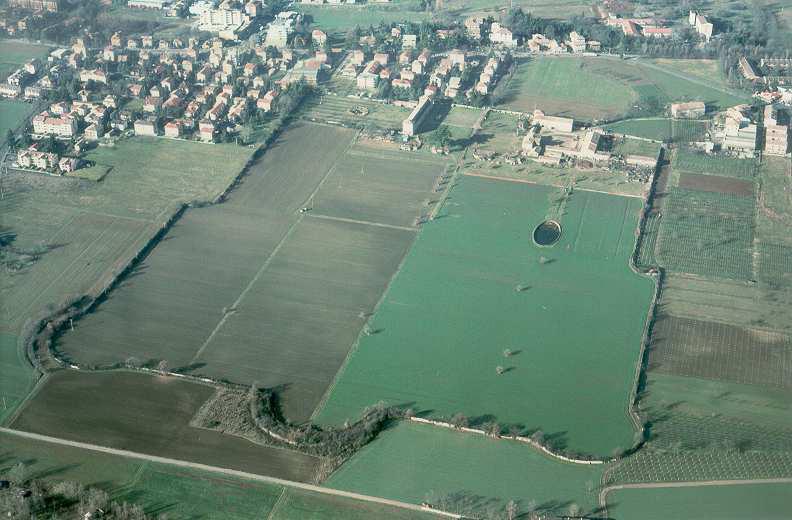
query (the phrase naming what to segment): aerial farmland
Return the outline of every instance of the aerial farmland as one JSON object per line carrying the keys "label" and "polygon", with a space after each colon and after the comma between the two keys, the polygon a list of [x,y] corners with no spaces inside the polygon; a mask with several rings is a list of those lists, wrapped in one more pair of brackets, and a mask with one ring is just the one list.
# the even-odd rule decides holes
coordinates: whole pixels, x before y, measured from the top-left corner
{"label": "aerial farmland", "polygon": [[783,3],[734,2],[684,10],[666,3],[451,0],[302,0],[298,2],[141,0],[118,3],[10,0],[0,8],[0,515],[15,518],[199,519],[468,519],[472,520],[789,518],[792,454],[792,169],[788,132],[792,117],[792,28]]}

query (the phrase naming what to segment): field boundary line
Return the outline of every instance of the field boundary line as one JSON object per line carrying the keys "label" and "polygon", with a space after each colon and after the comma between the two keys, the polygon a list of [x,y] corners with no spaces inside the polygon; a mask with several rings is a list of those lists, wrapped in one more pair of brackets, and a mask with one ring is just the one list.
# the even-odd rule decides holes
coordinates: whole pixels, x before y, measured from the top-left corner
{"label": "field boundary line", "polygon": [[[251,280],[232,304],[231,309],[235,309],[239,306],[246,295],[273,261],[275,257],[287,240],[293,233],[299,223],[302,222],[305,213],[300,213]],[[359,132],[351,138],[344,151],[339,153],[332,165],[324,175],[303,205],[312,200],[318,192],[326,180],[335,170],[339,161],[349,150],[356,141],[359,134]],[[190,363],[195,363],[225,323],[227,319],[234,312],[226,312],[193,357]]]}
{"label": "field boundary line", "polygon": [[416,227],[412,227],[389,224],[367,221],[348,218],[331,216],[322,214],[312,213],[307,213],[306,215],[311,218],[357,224],[378,227],[415,232],[419,229]]}
{"label": "field boundary line", "polygon": [[[3,421],[0,421],[0,429],[5,425],[9,426],[13,424],[26,406],[40,391],[50,376],[51,372],[44,372],[36,381],[27,393],[24,398],[17,403],[10,414],[7,415]],[[36,366],[31,368],[36,372]]]}
{"label": "field boundary line", "polygon": [[[287,240],[293,233],[297,226],[303,219],[301,214],[290,226],[287,231],[250,281],[243,289],[238,297],[231,305],[230,309],[236,309],[260,277],[273,261],[275,257]],[[196,362],[225,323],[230,315],[235,313],[232,311],[226,311],[222,317],[190,361],[190,365]]]}
{"label": "field boundary line", "polygon": [[278,498],[271,509],[268,515],[266,520],[272,520],[277,517],[274,516],[277,512],[280,505],[283,501],[287,491],[286,486],[282,487]]}
{"label": "field boundary line", "polygon": [[396,500],[372,496],[273,477],[246,472],[232,469],[152,455],[76,441],[72,441],[55,437],[7,428],[0,426],[0,433],[12,435],[36,441],[54,444],[133,459],[226,475],[259,482],[283,486],[328,495],[368,502],[425,513],[429,513],[448,518],[461,519],[461,515],[453,513]]}
{"label": "field boundary line", "polygon": [[[546,186],[560,188],[565,188],[566,186],[561,184],[541,183],[524,179],[520,179],[470,172],[465,172],[461,175],[467,176],[483,178],[492,180],[510,182],[528,184],[539,186]],[[576,185],[574,188],[575,191],[583,191],[606,194],[616,196],[644,199],[645,197],[642,195],[621,193],[580,187]]]}
{"label": "field boundary line", "polygon": [[[350,360],[359,347],[363,328],[370,321],[367,319],[365,324],[361,327],[343,362],[336,373],[332,381],[328,386],[311,415],[310,420],[314,422],[318,413],[324,408],[329,398],[338,382],[343,376]],[[417,228],[410,243],[391,276],[369,316],[375,316],[390,290],[394,281],[401,271],[416,241],[421,229]],[[448,170],[449,166],[447,163],[443,170],[444,175]],[[435,209],[440,206],[440,201],[437,202]],[[446,192],[450,189],[450,182]]]}
{"label": "field boundary line", "polygon": [[696,487],[711,487],[724,486],[747,485],[786,484],[792,484],[792,478],[768,478],[766,479],[742,480],[717,480],[695,481],[668,482],[648,483],[637,483],[619,484],[606,487],[601,490],[599,496],[599,505],[604,508],[607,508],[607,497],[610,492],[627,489],[658,489]]}

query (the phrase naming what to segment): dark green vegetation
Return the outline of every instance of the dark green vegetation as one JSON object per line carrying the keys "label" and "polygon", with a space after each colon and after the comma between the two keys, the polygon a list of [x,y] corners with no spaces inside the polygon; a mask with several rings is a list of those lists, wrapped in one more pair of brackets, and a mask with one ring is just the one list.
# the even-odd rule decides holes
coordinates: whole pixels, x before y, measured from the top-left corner
{"label": "dark green vegetation", "polygon": [[[380,399],[447,417],[461,412],[477,424],[492,421],[545,432],[550,445],[603,456],[632,446],[635,428],[627,412],[644,324],[654,284],[630,271],[628,259],[632,252],[641,201],[579,190],[568,196],[552,188],[466,177],[453,192],[435,220],[426,224],[380,308],[367,327],[371,334],[363,335],[317,419],[334,425],[357,416],[362,408]],[[538,247],[532,241],[533,228],[549,217],[559,221],[564,230],[560,241],[550,249]]]}
{"label": "dark green vegetation", "polygon": [[108,447],[279,477],[291,480],[310,481],[315,473],[319,459],[288,450],[255,445],[248,441],[209,430],[193,428],[188,424],[203,402],[215,391],[210,386],[140,373],[122,372],[87,373],[76,371],[60,371],[51,375],[46,383],[25,406],[12,424],[12,428]]}
{"label": "dark green vegetation", "polygon": [[596,511],[598,483],[602,472],[601,467],[571,464],[549,459],[527,445],[512,441],[498,440],[431,426],[404,423],[384,433],[335,473],[327,483],[328,487],[381,496],[414,503],[427,502],[446,511],[465,513],[477,518],[484,514],[503,510],[510,499],[519,505],[519,512],[540,511],[558,514]]}
{"label": "dark green vegetation", "polygon": [[759,520],[780,520],[789,518],[789,498],[792,493],[792,484],[757,484],[755,485],[732,485],[685,488],[627,489],[611,492],[608,496],[609,504],[608,511],[615,520],[708,520],[715,518],[723,520],[741,520],[747,518]]}
{"label": "dark green vegetation", "polygon": [[168,235],[106,301],[62,337],[57,349],[81,365],[114,365],[132,357],[143,363],[166,360],[171,368],[246,384],[257,382],[262,386],[280,388],[285,415],[296,422],[308,418],[321,398],[414,237],[412,223],[431,193],[432,184],[445,165],[437,160],[394,159],[392,152],[354,143],[352,130],[307,124],[290,129],[271,148],[223,204],[214,207],[189,210]]}
{"label": "dark green vegetation", "polygon": [[700,100],[712,107],[725,108],[746,101],[747,97],[725,91],[699,80],[691,80],[682,75],[673,75],[664,70],[637,61],[606,58],[554,58],[535,58],[519,63],[517,71],[505,91],[503,102],[505,108],[531,113],[536,107],[548,113],[586,120],[613,119],[626,114],[641,115],[658,115],[667,103],[675,101]]}

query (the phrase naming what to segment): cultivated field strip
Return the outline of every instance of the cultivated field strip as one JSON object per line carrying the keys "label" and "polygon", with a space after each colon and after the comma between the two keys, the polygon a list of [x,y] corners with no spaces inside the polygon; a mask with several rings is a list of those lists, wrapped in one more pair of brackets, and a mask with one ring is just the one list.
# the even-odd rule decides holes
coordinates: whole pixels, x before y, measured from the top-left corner
{"label": "cultivated field strip", "polygon": [[333,377],[414,238],[416,218],[426,211],[435,184],[447,163],[432,156],[413,155],[363,144],[353,146],[353,131],[304,123],[285,132],[221,205],[188,210],[151,253],[94,312],[82,319],[58,343],[59,351],[78,364],[111,366],[133,358],[145,364],[166,360],[171,368],[245,384],[256,382],[281,390],[281,403],[288,418],[299,421],[308,418]]}
{"label": "cultivated field strip", "polygon": [[792,388],[792,340],[789,336],[717,323],[700,321],[670,316],[661,316],[654,325],[649,359],[651,370],[678,375],[716,379],[739,383]]}
{"label": "cultivated field strip", "polygon": [[754,193],[755,184],[750,181],[735,178],[712,175],[697,174],[688,172],[683,172],[680,177],[678,187],[687,190],[695,190],[713,192],[748,197],[753,197]]}
{"label": "cultivated field strip", "polygon": [[741,159],[724,156],[710,155],[700,152],[684,148],[679,148],[676,153],[673,162],[673,168],[678,171],[712,175],[717,175],[751,180],[756,177],[758,162],[753,159]]}
{"label": "cultivated field strip", "polygon": [[127,372],[104,372],[62,371],[51,375],[47,383],[26,405],[11,426],[16,429],[46,435],[56,434],[61,438],[157,456],[164,456],[304,482],[310,481],[319,463],[318,458],[285,449],[256,445],[244,439],[190,426],[190,420],[200,407],[215,391],[211,386],[147,374]]}
{"label": "cultivated field strip", "polygon": [[753,199],[729,194],[697,191],[674,188],[664,202],[665,206],[656,251],[657,259],[661,266],[673,271],[716,277],[748,280],[753,278]]}

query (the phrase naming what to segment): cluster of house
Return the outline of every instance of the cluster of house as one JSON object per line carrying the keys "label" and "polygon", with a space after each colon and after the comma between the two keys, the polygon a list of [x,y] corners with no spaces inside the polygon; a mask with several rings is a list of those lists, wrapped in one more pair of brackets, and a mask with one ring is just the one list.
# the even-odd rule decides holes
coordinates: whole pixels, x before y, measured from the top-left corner
{"label": "cluster of house", "polygon": [[621,29],[626,36],[635,37],[642,36],[648,38],[671,38],[674,34],[673,29],[666,21],[652,17],[622,17],[611,12],[606,4],[595,6],[602,23],[610,27]]}
{"label": "cluster of house", "polygon": [[35,169],[45,171],[56,171],[60,173],[68,173],[75,170],[79,167],[80,161],[77,157],[61,157],[56,153],[38,151],[35,144],[28,149],[22,150],[17,153],[16,163],[18,167],[28,169]]}
{"label": "cluster of house", "polygon": [[[401,34],[400,28],[393,28],[392,37],[402,38],[402,50],[395,58],[386,52],[377,52],[372,55],[361,49],[351,51],[341,71],[342,76],[355,80],[357,88],[362,91],[374,91],[386,81],[393,89],[411,89],[417,84],[425,84],[423,95],[429,96],[442,95],[453,99],[463,90],[462,73],[469,67],[477,67],[481,65],[478,59],[472,59],[463,51],[455,49],[438,59],[434,57],[429,49],[424,49],[420,52],[416,51],[417,36],[412,34]],[[474,90],[483,95],[490,93],[497,80],[503,58],[498,56],[493,56],[486,61],[474,84],[466,92]]]}
{"label": "cluster of house", "polygon": [[312,5],[339,5],[346,4],[350,5],[361,4],[386,4],[391,3],[391,0],[300,0],[300,3]]}

